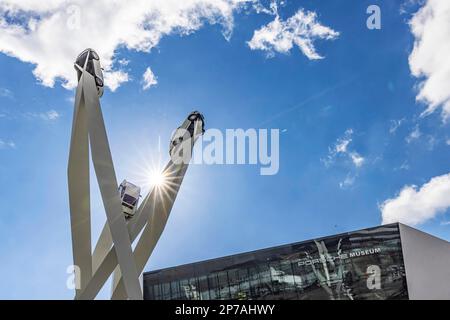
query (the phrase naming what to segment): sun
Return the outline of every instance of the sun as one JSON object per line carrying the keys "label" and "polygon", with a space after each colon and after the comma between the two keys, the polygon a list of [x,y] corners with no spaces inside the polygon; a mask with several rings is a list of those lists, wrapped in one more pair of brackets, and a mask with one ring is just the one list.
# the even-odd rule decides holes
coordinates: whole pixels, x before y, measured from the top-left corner
{"label": "sun", "polygon": [[150,169],[148,180],[149,178],[149,184],[155,187],[163,187],[167,182],[166,176],[161,171],[156,169],[152,169],[151,171]]}
{"label": "sun", "polygon": [[137,155],[134,155],[132,159],[130,159],[130,172],[129,176],[133,177],[134,181],[142,188],[142,192],[148,192],[154,189],[158,195],[162,195],[173,189],[173,178],[168,165],[164,166],[163,157],[159,150],[155,150],[145,144],[137,148]]}

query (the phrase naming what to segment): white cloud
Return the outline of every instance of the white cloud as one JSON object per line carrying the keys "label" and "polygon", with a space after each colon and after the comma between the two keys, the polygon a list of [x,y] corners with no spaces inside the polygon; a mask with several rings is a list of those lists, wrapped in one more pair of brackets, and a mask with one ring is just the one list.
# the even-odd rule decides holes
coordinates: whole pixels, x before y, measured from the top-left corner
{"label": "white cloud", "polygon": [[449,120],[450,114],[450,71],[450,1],[434,0],[428,0],[425,4],[413,17],[410,22],[411,31],[415,38],[414,48],[409,58],[410,69],[413,75],[421,79],[417,99],[428,104],[428,107],[422,115],[424,116],[432,113],[441,108],[443,121]]}
{"label": "white cloud", "polygon": [[8,148],[13,149],[16,147],[15,143],[12,141],[6,141],[2,139],[0,139],[0,149],[4,149]]}
{"label": "white cloud", "polygon": [[364,157],[363,157],[356,152],[353,152],[349,153],[349,155],[351,157],[353,164],[357,167],[361,167],[363,164],[365,160]]}
{"label": "white cloud", "polygon": [[403,118],[399,120],[391,120],[391,124],[389,130],[390,134],[394,134],[406,120],[407,119]]}
{"label": "white cloud", "polygon": [[435,217],[440,213],[444,213],[450,206],[450,173],[444,175],[432,178],[430,181],[419,188],[416,186],[405,186],[395,198],[386,200],[380,207],[383,224],[397,222],[413,225],[417,225],[425,222]]}
{"label": "white cloud", "polygon": [[1,0],[0,5],[0,52],[35,65],[33,73],[43,85],[53,87],[56,79],[61,79],[64,87],[71,88],[76,85],[76,76],[72,66],[77,55],[86,48],[92,47],[100,54],[105,73],[105,84],[114,91],[121,83],[128,80],[128,74],[120,69],[121,63],[117,63],[119,70],[114,67],[116,49],[123,47],[132,50],[148,52],[157,45],[162,37],[174,33],[185,35],[196,31],[206,23],[223,25],[224,35],[230,36],[233,26],[233,13],[249,4],[258,0],[137,0],[131,5],[129,1],[121,0],[112,1],[68,0],[41,1],[29,0]]}
{"label": "white cloud", "polygon": [[42,114],[41,113],[41,117],[45,120],[54,121],[52,120],[57,120],[60,116],[60,115],[57,111],[53,110],[51,110],[46,112]]}
{"label": "white cloud", "polygon": [[339,33],[328,27],[323,25],[318,21],[316,13],[299,9],[296,14],[284,21],[279,16],[277,12],[273,21],[266,25],[255,31],[252,38],[248,43],[249,47],[253,50],[262,50],[267,52],[269,56],[273,56],[274,52],[287,53],[296,45],[303,53],[306,57],[312,60],[324,58],[318,54],[314,45],[314,41],[320,39],[332,40],[338,37]]}
{"label": "white cloud", "polygon": [[354,132],[353,129],[349,128],[351,129],[347,129],[342,137],[338,139],[333,149],[332,150],[333,153],[347,153],[348,151],[348,145],[353,141],[352,136]]}
{"label": "white cloud", "polygon": [[450,139],[447,139],[446,144],[450,146]]}
{"label": "white cloud", "polygon": [[148,66],[144,73],[142,78],[143,84],[143,89],[146,90],[153,86],[154,86],[158,83],[157,80],[157,79],[150,68]]}
{"label": "white cloud", "polygon": [[[266,7],[261,3],[257,1],[254,3],[253,4],[253,9],[258,13],[263,13],[271,15],[277,15],[278,11],[278,7],[277,0],[271,0],[270,3],[269,8]],[[280,3],[281,5],[285,5],[284,1],[281,1]]]}
{"label": "white cloud", "polygon": [[422,135],[422,134],[418,126],[416,126],[412,132],[406,137],[406,141],[408,144],[414,141],[415,140],[419,139]]}
{"label": "white cloud", "polygon": [[105,85],[106,83],[112,92],[113,92],[123,83],[129,81],[129,77],[128,73],[121,71],[113,71],[109,72],[108,72],[104,74]]}
{"label": "white cloud", "polygon": [[328,167],[333,164],[335,160],[338,155],[343,155],[349,158],[352,162],[354,166],[358,168],[362,166],[366,159],[357,152],[353,150],[349,150],[349,146],[353,139],[352,137],[354,133],[352,129],[347,129],[343,137],[338,139],[334,146],[329,148],[329,153],[326,159],[322,159],[322,162]]}
{"label": "white cloud", "polygon": [[335,150],[333,150],[337,153],[345,153],[347,152],[347,148],[350,143],[352,140],[351,135],[352,137],[353,131],[352,129],[348,129],[345,134],[343,138],[338,139],[338,141],[335,146]]}

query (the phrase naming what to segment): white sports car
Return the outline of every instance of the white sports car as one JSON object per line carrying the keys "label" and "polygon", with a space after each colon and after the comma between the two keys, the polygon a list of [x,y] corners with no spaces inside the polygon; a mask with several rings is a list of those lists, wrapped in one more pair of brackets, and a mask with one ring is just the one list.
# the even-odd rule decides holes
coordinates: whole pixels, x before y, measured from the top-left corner
{"label": "white sports car", "polygon": [[[98,54],[92,49],[85,49],[77,58],[75,64],[83,69],[86,63],[86,71],[94,76],[97,87],[98,93],[100,97],[103,95],[104,87],[104,82],[102,69],[100,64],[100,60]],[[78,77],[78,81],[80,80],[82,72],[76,67]]]}
{"label": "white sports car", "polygon": [[122,208],[126,218],[132,218],[137,210],[141,188],[125,180],[120,184],[119,189],[120,195],[122,203]]}
{"label": "white sports car", "polygon": [[201,113],[197,111],[192,111],[180,127],[179,126],[171,138],[169,149],[169,153],[172,157],[172,152],[174,148],[185,140],[193,137],[195,128],[196,121],[202,121],[202,132],[198,134],[202,134],[205,132],[204,125],[204,117]]}

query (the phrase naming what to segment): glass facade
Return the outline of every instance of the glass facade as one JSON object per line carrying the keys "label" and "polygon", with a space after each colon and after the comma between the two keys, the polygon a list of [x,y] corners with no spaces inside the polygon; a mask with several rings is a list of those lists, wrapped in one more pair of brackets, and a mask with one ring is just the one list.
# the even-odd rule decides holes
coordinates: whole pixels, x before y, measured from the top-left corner
{"label": "glass facade", "polygon": [[144,299],[155,300],[266,300],[343,299],[408,299],[399,228],[398,224],[384,226],[357,231],[334,236],[277,247],[171,268],[150,272],[144,274]]}

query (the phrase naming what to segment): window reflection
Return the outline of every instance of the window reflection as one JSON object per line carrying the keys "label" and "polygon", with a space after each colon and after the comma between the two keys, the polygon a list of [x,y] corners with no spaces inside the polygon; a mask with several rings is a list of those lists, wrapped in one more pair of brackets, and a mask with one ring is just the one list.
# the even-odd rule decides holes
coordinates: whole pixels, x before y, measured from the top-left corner
{"label": "window reflection", "polygon": [[199,283],[200,299],[203,300],[210,300],[209,291],[208,281],[206,276],[202,276],[200,277],[199,278]]}
{"label": "window reflection", "polygon": [[[400,299],[407,298],[406,282],[398,225],[393,225],[389,228],[385,226],[379,230],[375,229],[352,233],[332,238],[296,244],[240,255],[241,259],[239,263],[232,257],[223,258],[191,265],[187,268],[181,267],[164,270],[147,274],[144,291],[146,299],[224,300],[303,299],[383,299],[391,298]],[[374,265],[383,271],[379,274],[383,289],[368,289],[367,282],[370,275],[367,268]],[[167,276],[171,281],[163,281]],[[368,254],[359,254],[368,250]],[[377,254],[370,254],[371,250]]]}

